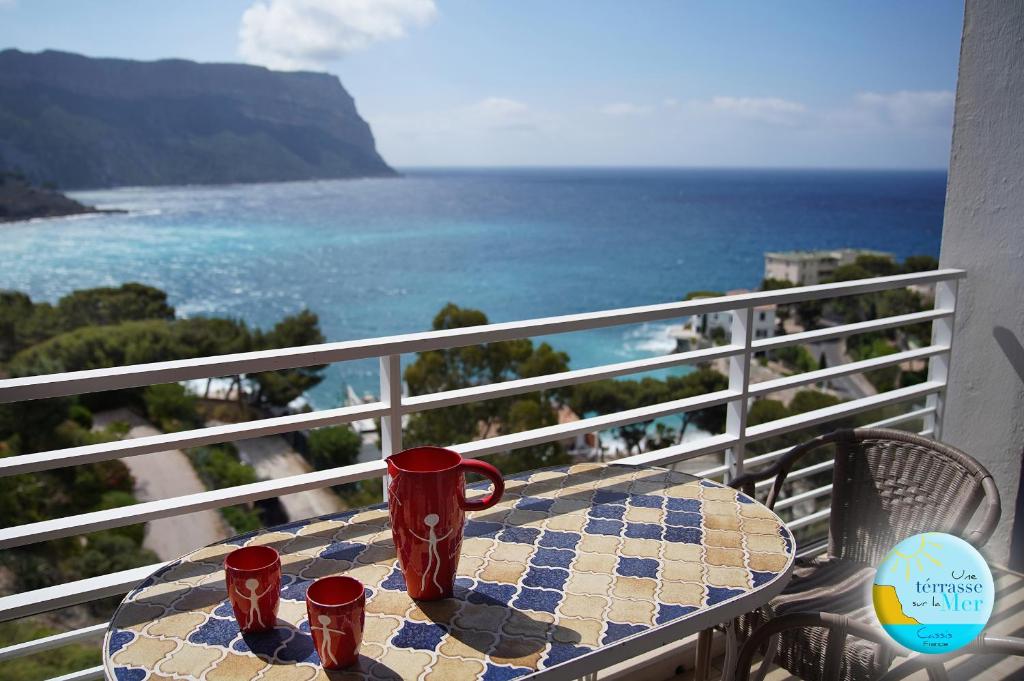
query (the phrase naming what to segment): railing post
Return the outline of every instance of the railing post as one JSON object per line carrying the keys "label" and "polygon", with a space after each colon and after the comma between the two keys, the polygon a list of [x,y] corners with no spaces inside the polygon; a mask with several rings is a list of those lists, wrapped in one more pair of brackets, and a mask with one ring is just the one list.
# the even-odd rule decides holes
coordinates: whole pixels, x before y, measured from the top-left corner
{"label": "railing post", "polygon": [[958,280],[951,279],[935,283],[935,295],[934,308],[954,311],[952,315],[932,321],[932,344],[949,347],[950,351],[932,356],[928,364],[928,381],[941,382],[943,387],[939,392],[929,395],[926,399],[926,406],[935,410],[924,418],[924,431],[936,440],[940,440],[946,391],[954,332],[955,314],[958,286]]}
{"label": "railing post", "polygon": [[753,317],[754,312],[753,303],[744,308],[733,310],[731,314],[731,344],[738,345],[744,349],[740,353],[729,358],[729,389],[740,393],[739,397],[727,403],[726,434],[737,438],[737,443],[726,450],[725,463],[728,468],[726,478],[727,482],[742,474],[745,450],[746,427],[748,407]]}
{"label": "railing post", "polygon": [[[388,406],[388,414],[381,417],[381,445],[382,459],[402,450],[402,419],[401,400],[402,396],[401,379],[401,355],[389,355],[380,357],[380,399]],[[386,473],[383,477],[383,499],[388,502],[388,490],[389,480]]]}

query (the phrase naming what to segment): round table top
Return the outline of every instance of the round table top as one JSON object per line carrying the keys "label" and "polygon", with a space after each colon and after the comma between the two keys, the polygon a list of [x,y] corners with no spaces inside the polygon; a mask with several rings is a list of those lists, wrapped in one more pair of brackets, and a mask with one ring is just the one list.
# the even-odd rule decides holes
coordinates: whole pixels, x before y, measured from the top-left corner
{"label": "round table top", "polygon": [[[162,568],[127,595],[113,617],[103,645],[107,677],[121,681],[192,678],[208,681],[327,679],[310,639],[304,599],[309,583],[318,578],[342,573],[360,579],[368,589],[365,630],[359,665],[330,679],[512,679],[591,655],[618,642],[656,631],[685,635],[764,604],[789,578],[795,547],[791,533],[772,511],[729,487],[665,469],[597,464],[580,464],[508,477],[503,500],[496,507],[468,515],[454,599],[416,604],[406,595],[384,506],[321,517],[246,534],[194,552]],[[223,568],[224,555],[242,545],[270,544],[281,553],[283,578],[277,628],[261,634],[241,635],[226,597]],[[684,632],[678,623],[689,621],[693,628]]]}

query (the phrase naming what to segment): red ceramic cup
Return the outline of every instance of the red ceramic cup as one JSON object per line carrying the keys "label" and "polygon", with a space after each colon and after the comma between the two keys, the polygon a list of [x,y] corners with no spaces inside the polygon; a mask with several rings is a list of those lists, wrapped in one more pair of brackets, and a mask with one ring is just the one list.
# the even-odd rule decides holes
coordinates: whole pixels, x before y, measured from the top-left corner
{"label": "red ceramic cup", "polygon": [[268,546],[251,546],[238,549],[229,554],[224,561],[227,590],[239,628],[245,633],[268,630],[275,626],[279,602],[281,581],[281,567],[280,558],[276,550]]}
{"label": "red ceramic cup", "polygon": [[[436,600],[452,596],[463,536],[465,512],[487,509],[500,501],[504,488],[501,473],[493,465],[474,459],[463,459],[457,452],[437,447],[416,447],[386,458],[390,480],[388,494],[388,502],[393,536],[409,595],[417,600]],[[468,472],[478,473],[490,479],[494,488],[491,494],[480,500],[466,500],[464,475]]]}
{"label": "red ceramic cup", "polygon": [[328,669],[340,669],[351,665],[356,662],[363,635],[365,616],[365,593],[363,584],[359,580],[345,576],[332,576],[317,580],[307,589],[306,602],[310,631],[323,668]]}

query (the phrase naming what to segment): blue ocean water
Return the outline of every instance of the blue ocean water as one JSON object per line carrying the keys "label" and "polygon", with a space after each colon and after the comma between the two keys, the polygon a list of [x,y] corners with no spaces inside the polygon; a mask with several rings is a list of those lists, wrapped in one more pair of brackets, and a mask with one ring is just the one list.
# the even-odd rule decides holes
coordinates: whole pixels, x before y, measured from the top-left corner
{"label": "blue ocean water", "polygon": [[[765,250],[854,246],[887,250],[899,255],[938,254],[945,187],[945,172],[607,169],[525,169],[521,170],[413,170],[401,178],[246,185],[133,188],[72,193],[86,203],[129,209],[129,213],[20,223],[2,226],[0,288],[22,289],[38,299],[54,300],[73,289],[138,281],[164,288],[181,315],[229,315],[264,327],[306,305],[318,313],[330,341],[370,337],[429,329],[434,314],[448,301],[484,310],[493,322],[673,301],[696,289],[722,290],[757,286],[762,275]],[[578,368],[668,352],[673,347],[663,324],[563,335],[551,340]],[[330,367],[327,380],[310,395],[317,408],[337,405],[345,382],[362,391],[377,392],[376,362],[358,362]]]}

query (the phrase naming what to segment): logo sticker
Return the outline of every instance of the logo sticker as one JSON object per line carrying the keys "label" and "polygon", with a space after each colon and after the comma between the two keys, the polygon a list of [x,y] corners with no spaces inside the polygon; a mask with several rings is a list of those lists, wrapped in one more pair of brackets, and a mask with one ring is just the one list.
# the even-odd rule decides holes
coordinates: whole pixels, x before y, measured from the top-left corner
{"label": "logo sticker", "polygon": [[967,645],[983,630],[992,612],[995,591],[991,571],[980,553],[971,545],[958,537],[942,533],[923,533],[904,539],[890,551],[877,570],[872,593],[875,611],[883,628],[896,642],[913,651],[932,654],[947,653]]}

